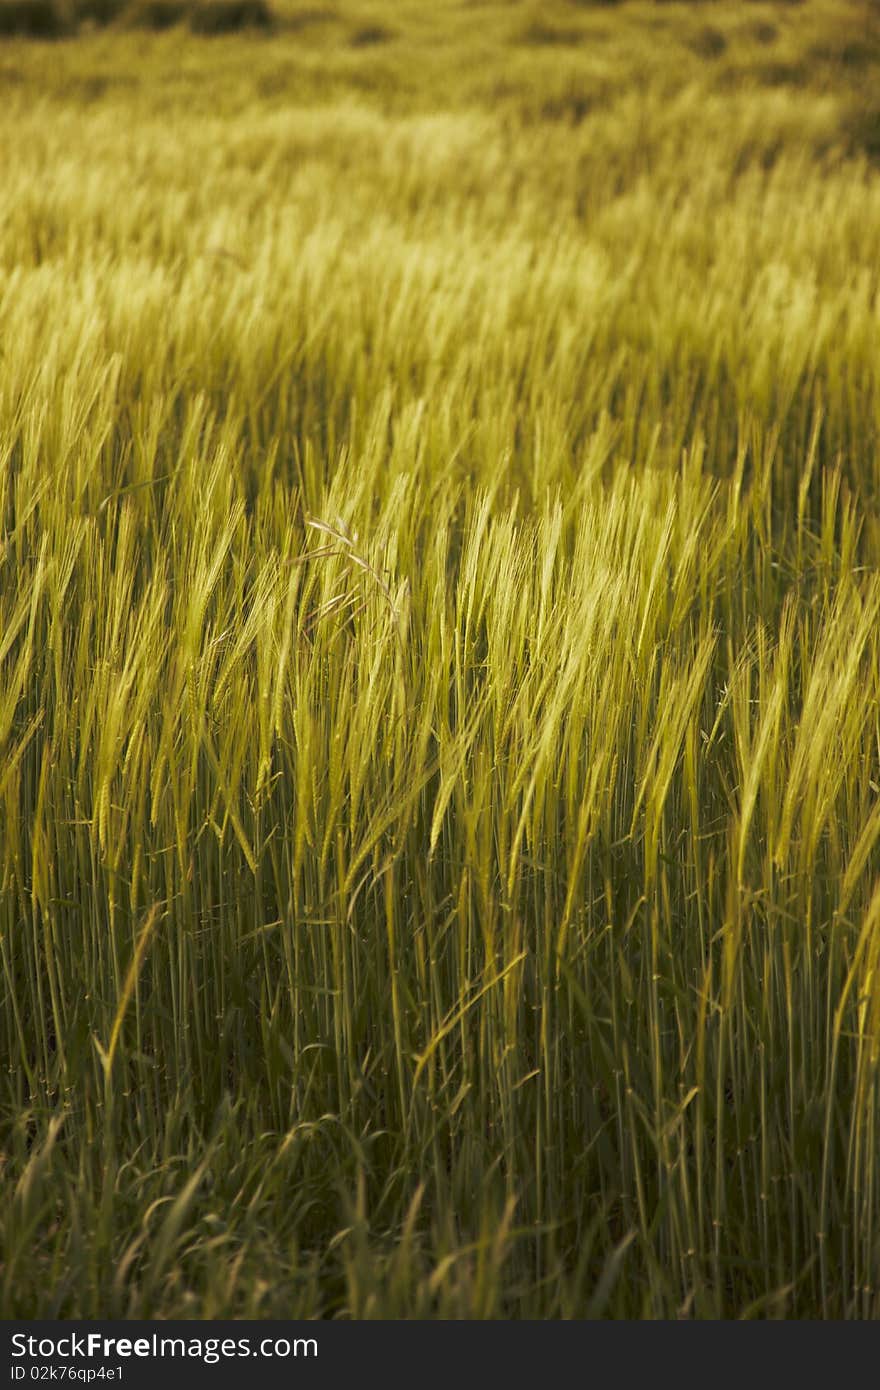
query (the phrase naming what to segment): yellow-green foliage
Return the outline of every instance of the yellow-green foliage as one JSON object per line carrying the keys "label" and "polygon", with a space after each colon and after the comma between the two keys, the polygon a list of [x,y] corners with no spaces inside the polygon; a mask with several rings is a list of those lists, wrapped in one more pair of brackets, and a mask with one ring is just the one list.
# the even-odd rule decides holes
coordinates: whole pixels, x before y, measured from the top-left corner
{"label": "yellow-green foliage", "polygon": [[1,1148],[10,1193],[0,1212],[4,1315],[875,1316],[880,1310],[877,1071],[880,1036],[880,14],[866,4],[359,3],[329,6],[279,6],[276,32],[214,39],[115,26],[48,47],[16,40],[0,47],[0,926]]}

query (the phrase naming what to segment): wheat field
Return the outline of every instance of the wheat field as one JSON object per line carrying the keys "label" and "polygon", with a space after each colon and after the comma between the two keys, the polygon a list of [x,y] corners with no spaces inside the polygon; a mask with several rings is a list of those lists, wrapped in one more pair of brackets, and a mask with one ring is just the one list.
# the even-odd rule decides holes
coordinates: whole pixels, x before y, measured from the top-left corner
{"label": "wheat field", "polygon": [[0,1172],[0,1311],[5,1317],[874,1318],[880,1308],[880,7],[863,2],[737,3],[409,0],[279,8],[272,23],[214,37],[156,2],[41,37],[0,37]]}

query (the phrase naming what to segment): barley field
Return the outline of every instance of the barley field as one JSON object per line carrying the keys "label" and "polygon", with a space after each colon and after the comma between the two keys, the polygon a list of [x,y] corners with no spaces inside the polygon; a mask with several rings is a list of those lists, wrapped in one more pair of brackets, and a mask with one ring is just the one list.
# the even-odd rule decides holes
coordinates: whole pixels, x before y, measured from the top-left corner
{"label": "barley field", "polygon": [[880,1299],[880,6],[864,0],[795,3],[406,0],[267,7],[261,2],[1,0],[0,22],[0,1312],[4,1317],[875,1318]]}

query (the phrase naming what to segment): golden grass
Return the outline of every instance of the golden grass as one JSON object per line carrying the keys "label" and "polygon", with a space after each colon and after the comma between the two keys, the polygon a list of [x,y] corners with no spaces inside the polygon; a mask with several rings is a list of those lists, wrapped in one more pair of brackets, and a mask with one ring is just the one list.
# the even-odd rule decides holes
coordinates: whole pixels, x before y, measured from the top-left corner
{"label": "golden grass", "polygon": [[0,1028],[6,1057],[0,1142],[15,1194],[0,1216],[2,1308],[6,1316],[876,1316],[880,1284],[876,1174],[880,829],[880,270],[876,10],[839,0],[787,5],[345,4],[281,8],[274,36],[134,35],[124,22],[56,46],[15,42],[0,50],[4,200],[0,220]]}

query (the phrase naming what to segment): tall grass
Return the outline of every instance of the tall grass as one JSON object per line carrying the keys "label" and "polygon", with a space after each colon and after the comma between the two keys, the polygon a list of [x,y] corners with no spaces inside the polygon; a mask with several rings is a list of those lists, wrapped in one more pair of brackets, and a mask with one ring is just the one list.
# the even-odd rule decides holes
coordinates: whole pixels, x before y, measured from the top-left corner
{"label": "tall grass", "polygon": [[[861,7],[820,0],[793,11],[713,5],[714,54],[699,53],[705,8],[542,6],[541,24],[584,31],[583,42],[539,43],[527,8],[352,4],[270,41],[99,35],[51,52],[20,45],[0,124],[5,194],[0,235],[0,913],[3,1171],[1,1305],[6,1316],[875,1316],[880,1311],[877,1137],[880,1042],[880,298],[880,179],[857,132],[869,107],[877,27]],[[851,30],[870,55],[861,69],[810,49]],[[765,82],[768,43],[804,80]],[[385,43],[351,45],[351,35],[387,19]]]}

